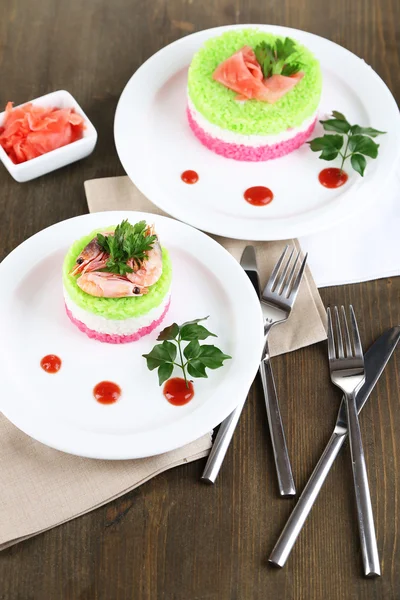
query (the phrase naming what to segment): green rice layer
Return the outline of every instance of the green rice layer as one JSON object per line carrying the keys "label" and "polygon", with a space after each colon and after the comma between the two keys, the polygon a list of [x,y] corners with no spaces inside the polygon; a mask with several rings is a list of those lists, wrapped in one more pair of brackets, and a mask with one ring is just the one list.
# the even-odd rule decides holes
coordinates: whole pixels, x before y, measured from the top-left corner
{"label": "green rice layer", "polygon": [[245,135],[261,135],[278,134],[291,127],[298,127],[317,110],[322,90],[322,75],[319,62],[308,49],[296,41],[296,46],[301,55],[300,59],[305,76],[295,87],[273,105],[256,99],[239,102],[234,99],[237,94],[211,78],[217,66],[245,45],[255,48],[262,41],[273,43],[277,38],[284,39],[284,37],[267,33],[256,28],[248,29],[228,31],[217,37],[208,40],[194,56],[189,69],[188,78],[188,94],[196,109],[210,122],[223,128]]}
{"label": "green rice layer", "polygon": [[172,281],[172,266],[168,251],[162,247],[162,257],[163,263],[162,274],[160,278],[154,285],[149,288],[149,293],[141,297],[113,298],[93,297],[79,288],[76,282],[79,277],[70,275],[70,271],[75,267],[77,257],[83,249],[98,233],[106,230],[112,230],[115,228],[111,227],[96,230],[74,242],[70,248],[64,260],[63,269],[63,283],[70,297],[76,305],[87,311],[105,318],[115,320],[122,320],[133,317],[138,317],[149,312],[152,309],[160,305],[168,292]]}

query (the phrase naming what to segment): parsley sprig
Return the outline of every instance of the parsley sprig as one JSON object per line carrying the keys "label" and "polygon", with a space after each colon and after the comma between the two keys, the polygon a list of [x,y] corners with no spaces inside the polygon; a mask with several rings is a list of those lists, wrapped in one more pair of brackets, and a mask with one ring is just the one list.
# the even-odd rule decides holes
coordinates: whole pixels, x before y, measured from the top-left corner
{"label": "parsley sprig", "polygon": [[141,221],[132,226],[127,220],[123,220],[116,228],[113,235],[105,236],[99,233],[97,235],[97,239],[100,245],[105,252],[110,255],[104,270],[108,272],[124,275],[134,270],[126,264],[131,259],[139,268],[143,261],[147,259],[147,253],[152,247],[158,236],[152,235],[146,235],[147,227],[146,221]]}
{"label": "parsley sprig", "polygon": [[256,58],[262,69],[264,77],[268,78],[275,74],[281,74],[286,76],[290,76],[300,71],[302,65],[298,60],[299,54],[296,48],[295,41],[288,37],[283,40],[277,38],[274,45],[264,41],[257,45],[254,51]]}
{"label": "parsley sprig", "polygon": [[[217,336],[198,323],[207,319],[207,317],[183,323],[181,326],[175,323],[163,329],[156,340],[163,342],[154,346],[150,353],[143,355],[147,362],[147,367],[151,370],[158,369],[159,386],[170,378],[175,366],[182,369],[187,388],[188,386],[187,373],[194,378],[207,378],[206,368],[215,369],[222,367],[224,360],[232,358],[213,345],[200,345],[199,341]],[[183,342],[189,343],[183,348]]]}
{"label": "parsley sprig", "polygon": [[343,114],[337,111],[332,111],[332,118],[320,121],[325,131],[329,131],[336,132],[336,135],[330,134],[315,138],[308,142],[312,151],[321,153],[319,158],[323,160],[330,161],[336,159],[339,155],[342,159],[340,169],[342,171],[345,162],[349,157],[354,170],[363,176],[367,163],[365,156],[375,159],[378,155],[379,144],[370,139],[386,133],[370,127],[362,127],[358,125],[351,125]]}

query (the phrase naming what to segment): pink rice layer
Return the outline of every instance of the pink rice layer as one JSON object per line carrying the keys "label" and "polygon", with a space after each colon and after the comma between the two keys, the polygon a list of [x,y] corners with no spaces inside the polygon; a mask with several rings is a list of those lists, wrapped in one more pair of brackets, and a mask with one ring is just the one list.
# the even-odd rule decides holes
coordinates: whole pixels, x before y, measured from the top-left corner
{"label": "pink rice layer", "polygon": [[204,146],[218,154],[228,158],[240,161],[248,161],[252,162],[265,161],[281,157],[291,153],[305,143],[312,133],[316,124],[317,119],[315,119],[308,129],[297,134],[291,139],[271,145],[265,145],[254,147],[226,142],[210,135],[198,124],[189,108],[187,108],[187,116],[190,127],[194,134]]}
{"label": "pink rice layer", "polygon": [[107,334],[96,331],[89,328],[83,323],[74,317],[73,315],[65,304],[65,308],[68,316],[72,323],[77,326],[79,330],[91,338],[102,342],[114,344],[119,344],[133,342],[138,340],[142,337],[149,334],[161,324],[170,306],[170,301],[169,301],[160,317],[148,325],[139,329],[134,333],[127,335]]}

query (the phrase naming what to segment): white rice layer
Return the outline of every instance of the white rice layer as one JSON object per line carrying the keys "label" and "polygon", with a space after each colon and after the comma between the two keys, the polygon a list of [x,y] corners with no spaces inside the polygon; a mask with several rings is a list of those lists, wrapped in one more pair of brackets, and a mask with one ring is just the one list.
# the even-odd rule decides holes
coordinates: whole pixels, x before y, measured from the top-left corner
{"label": "white rice layer", "polygon": [[245,135],[222,128],[208,121],[195,107],[188,95],[188,107],[194,120],[206,133],[215,138],[227,143],[242,145],[250,147],[256,147],[268,145],[274,145],[289,140],[306,131],[311,125],[317,117],[317,111],[303,122],[301,126],[292,128],[278,134],[272,135]]}
{"label": "white rice layer", "polygon": [[100,333],[115,335],[131,335],[140,329],[149,325],[161,317],[170,299],[170,290],[166,295],[160,305],[152,309],[146,314],[135,317],[128,318],[124,320],[112,320],[89,312],[75,304],[64,287],[63,290],[65,303],[73,317],[90,329]]}

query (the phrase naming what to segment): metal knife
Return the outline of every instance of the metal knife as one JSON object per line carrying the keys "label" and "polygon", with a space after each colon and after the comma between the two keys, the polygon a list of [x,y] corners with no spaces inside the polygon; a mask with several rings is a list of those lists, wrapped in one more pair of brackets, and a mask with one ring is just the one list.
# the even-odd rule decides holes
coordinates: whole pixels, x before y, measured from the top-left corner
{"label": "metal knife", "polygon": [[[269,558],[269,562],[279,567],[283,567],[292,549],[310,511],[319,493],[332,465],[338,454],[348,434],[345,401],[343,397],[333,433],[321,457],[309,479],[282,532]],[[392,354],[400,338],[400,325],[388,330],[378,338],[364,356],[366,379],[357,396],[357,408],[360,412],[370,395]]]}
{"label": "metal knife", "polygon": [[[202,481],[212,484],[215,482],[229,446],[235,430],[247,397],[245,397],[236,408],[221,424],[211,450],[201,478]],[[259,299],[261,290],[256,259],[255,250],[253,246],[247,246],[243,252],[240,263],[252,283]]]}

